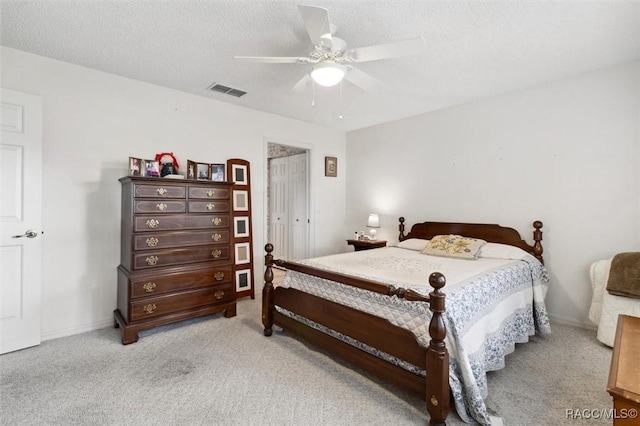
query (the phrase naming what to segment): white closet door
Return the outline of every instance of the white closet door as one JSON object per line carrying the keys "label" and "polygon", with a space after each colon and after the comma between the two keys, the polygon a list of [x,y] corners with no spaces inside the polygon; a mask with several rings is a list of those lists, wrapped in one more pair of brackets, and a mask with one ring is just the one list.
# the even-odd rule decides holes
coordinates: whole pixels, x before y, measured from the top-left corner
{"label": "white closet door", "polygon": [[289,184],[290,206],[291,208],[289,217],[291,234],[291,259],[304,259],[308,257],[308,218],[309,220],[307,194],[308,188],[307,153],[301,154],[289,157]]}
{"label": "white closet door", "polygon": [[289,259],[288,206],[289,202],[288,191],[288,158],[276,158],[270,160],[270,192],[269,196],[270,204],[270,234],[271,242],[274,246],[274,250],[273,254],[276,259]]}
{"label": "white closet door", "polygon": [[1,109],[0,176],[0,354],[36,345],[41,342],[41,247],[42,149],[42,102],[41,97],[0,88]]}

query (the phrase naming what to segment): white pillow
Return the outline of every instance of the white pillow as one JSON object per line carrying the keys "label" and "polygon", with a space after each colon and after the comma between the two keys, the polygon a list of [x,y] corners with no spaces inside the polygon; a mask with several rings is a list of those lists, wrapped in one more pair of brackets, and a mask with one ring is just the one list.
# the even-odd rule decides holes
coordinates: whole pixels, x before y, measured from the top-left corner
{"label": "white pillow", "polygon": [[429,241],[424,239],[411,238],[406,240],[405,240],[398,243],[397,246],[399,248],[409,249],[410,250],[421,251],[425,248]]}
{"label": "white pillow", "polygon": [[495,258],[506,259],[521,260],[530,255],[523,250],[517,247],[505,244],[495,243],[485,243],[480,250],[478,257],[483,258]]}

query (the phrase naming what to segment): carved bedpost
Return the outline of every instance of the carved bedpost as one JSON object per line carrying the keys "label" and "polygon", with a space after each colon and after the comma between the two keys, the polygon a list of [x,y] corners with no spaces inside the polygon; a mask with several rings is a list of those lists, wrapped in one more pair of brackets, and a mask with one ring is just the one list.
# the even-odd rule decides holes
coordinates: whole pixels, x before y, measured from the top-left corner
{"label": "carved bedpost", "polygon": [[445,343],[446,329],[443,316],[445,309],[445,294],[440,290],[445,286],[446,280],[443,274],[434,271],[429,278],[429,283],[435,289],[430,294],[430,309],[432,313],[432,318],[429,325],[429,332],[431,339],[427,352],[426,361],[426,394],[427,410],[430,416],[430,425],[446,425],[446,419],[450,410],[449,363],[449,356]]}
{"label": "carved bedpost", "polygon": [[404,217],[400,217],[399,220],[399,241],[403,241],[403,240],[405,236],[404,232],[405,230],[405,224],[404,226],[405,219]]}
{"label": "carved bedpost", "polygon": [[543,258],[542,256],[543,252],[543,248],[541,244],[542,238],[542,233],[541,229],[544,223],[540,221],[534,221],[533,225],[535,229],[533,233],[535,244],[534,242],[533,251],[534,255],[540,262],[544,264]]}
{"label": "carved bedpost", "polygon": [[273,331],[273,278],[274,276],[272,268],[273,262],[273,257],[272,253],[274,248],[272,244],[270,242],[264,246],[267,253],[265,256],[265,267],[266,267],[264,275],[265,284],[263,288],[262,301],[262,321],[264,328],[264,336],[271,336]]}

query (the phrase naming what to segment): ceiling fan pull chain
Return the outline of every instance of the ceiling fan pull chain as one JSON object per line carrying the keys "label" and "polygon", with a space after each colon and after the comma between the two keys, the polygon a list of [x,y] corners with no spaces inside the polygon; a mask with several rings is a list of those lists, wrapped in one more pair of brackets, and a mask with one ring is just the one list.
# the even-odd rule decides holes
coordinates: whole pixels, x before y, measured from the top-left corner
{"label": "ceiling fan pull chain", "polygon": [[314,106],[315,106],[315,82],[312,78],[312,101],[311,105]]}

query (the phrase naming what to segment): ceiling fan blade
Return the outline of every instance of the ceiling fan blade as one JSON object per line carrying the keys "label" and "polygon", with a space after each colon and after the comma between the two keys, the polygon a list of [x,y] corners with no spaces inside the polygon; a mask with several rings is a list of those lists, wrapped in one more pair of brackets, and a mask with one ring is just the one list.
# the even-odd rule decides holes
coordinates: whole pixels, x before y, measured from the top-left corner
{"label": "ceiling fan blade", "polygon": [[298,94],[304,91],[309,84],[311,83],[311,79],[310,74],[307,73],[291,88],[287,91],[287,93],[292,94]]}
{"label": "ceiling fan blade", "polygon": [[345,75],[344,79],[352,83],[367,92],[376,93],[387,93],[391,92],[391,89],[383,83],[370,75],[356,68],[351,68]]}
{"label": "ceiling fan blade", "polygon": [[305,57],[269,57],[247,56],[234,56],[234,59],[238,59],[243,60],[248,62],[263,63],[301,63],[308,63],[310,62],[309,58]]}
{"label": "ceiling fan blade", "polygon": [[406,56],[417,55],[426,52],[426,44],[424,38],[421,37],[412,39],[366,47],[350,49],[347,56],[349,62],[364,62]]}
{"label": "ceiling fan blade", "polygon": [[311,41],[315,45],[320,45],[328,48],[332,48],[332,43],[331,26],[329,21],[328,10],[324,8],[312,6],[300,5],[298,7],[301,14]]}

